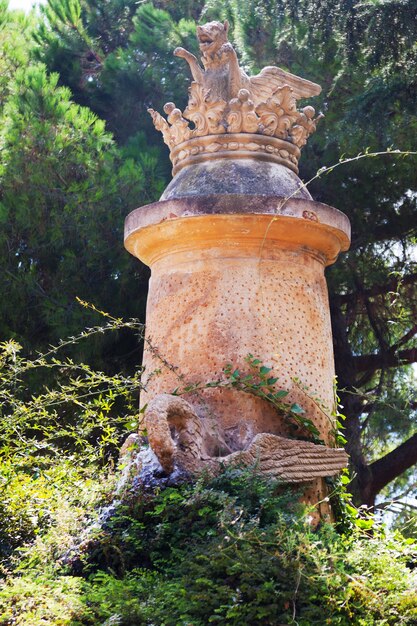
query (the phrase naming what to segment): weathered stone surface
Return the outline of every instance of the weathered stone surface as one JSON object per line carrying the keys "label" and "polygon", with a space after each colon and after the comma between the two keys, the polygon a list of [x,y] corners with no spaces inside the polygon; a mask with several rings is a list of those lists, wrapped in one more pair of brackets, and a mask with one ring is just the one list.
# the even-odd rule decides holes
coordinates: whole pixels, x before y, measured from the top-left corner
{"label": "weathered stone surface", "polygon": [[174,471],[175,466],[190,473],[195,473],[201,470],[201,463],[210,463],[210,448],[219,455],[230,451],[218,432],[214,435],[198,416],[191,405],[181,397],[165,394],[158,394],[150,401],[145,414],[145,423],[150,445],[157,457],[164,471],[169,474]]}
{"label": "weathered stone surface", "polygon": [[227,100],[237,97],[240,89],[246,89],[257,106],[285,85],[293,90],[295,99],[310,97],[321,93],[321,86],[284,71],[276,67],[265,67],[258,76],[250,77],[240,68],[236,53],[232,45],[228,41],[228,32],[229,26],[227,20],[223,23],[213,21],[197,27],[197,37],[202,57],[203,68],[199,65],[195,56],[182,48],[178,48],[174,51],[175,55],[185,59],[189,65],[194,80],[210,93],[210,100]]}
{"label": "weathered stone surface", "polygon": [[260,472],[276,477],[287,483],[304,483],[338,473],[347,463],[347,456],[344,450],[315,444],[310,442],[290,439],[267,433],[259,433],[249,443],[246,449],[231,453],[224,441],[223,434],[217,433],[217,441],[208,433],[203,421],[198,416],[191,405],[183,398],[167,394],[161,394],[154,397],[149,404],[146,413],[145,422],[150,445],[164,471],[169,474],[175,471],[184,471],[190,474],[197,474],[204,470],[216,472],[224,465],[239,465],[256,466]]}
{"label": "weathered stone surface", "polygon": [[261,473],[268,474],[280,479],[286,483],[303,483],[310,482],[316,479],[335,475],[347,466],[348,457],[344,449],[332,448],[322,445],[318,445],[307,441],[293,440],[267,433],[257,434],[246,451],[237,452],[225,458],[223,462],[227,464],[240,464],[252,466],[256,465]]}
{"label": "weathered stone surface", "polygon": [[[191,196],[161,200],[132,211],[125,220],[125,246],[131,253],[150,265],[154,262],[147,251],[151,246],[150,241],[155,239],[154,231],[144,229],[147,227],[173,221],[179,218],[213,216],[209,223],[214,221],[217,216],[233,216],[242,222],[242,229],[250,235],[245,223],[255,219],[264,220],[268,231],[273,228],[275,236],[282,242],[291,238],[297,242],[307,235],[306,225],[314,221],[317,226],[310,231],[318,233],[323,229],[332,234],[334,239],[334,252],[328,254],[324,251],[326,265],[333,263],[339,252],[348,249],[350,242],[350,224],[346,215],[336,209],[325,204],[304,198],[283,196],[228,193],[206,195],[197,193],[198,185]],[[170,247],[164,242],[157,246],[166,254],[170,254]],[[300,222],[293,222],[283,219],[270,219],[277,216],[295,218]],[[188,222],[187,230],[193,233],[192,223]],[[319,245],[317,235],[311,246]],[[248,179],[248,188],[250,180],[250,169],[247,173]],[[265,184],[265,192],[270,188]],[[161,228],[158,234],[162,236]]]}
{"label": "weathered stone surface", "polygon": [[[148,373],[160,370],[146,384],[147,392],[142,394],[142,406],[158,394],[170,392],[179,386],[208,382],[221,376],[223,367],[230,361],[245,373],[245,357],[251,352],[279,376],[278,386],[291,391],[289,399],[302,405],[325,439],[332,428],[330,414],[334,403],[333,386],[334,371],[330,321],[324,272],[325,265],[333,262],[341,247],[347,245],[347,233],[341,229],[341,214],[330,208],[305,201],[298,201],[291,210],[298,215],[238,214],[197,214],[198,198],[186,205],[195,215],[162,219],[157,224],[151,208],[145,209],[142,223],[140,210],[128,219],[129,230],[126,241],[127,249],[153,267],[147,309],[147,338],[151,345],[145,349],[144,364]],[[231,450],[244,449],[257,433],[289,434],[288,425],[271,406],[258,398],[229,389],[206,389],[186,397],[199,417],[217,421]],[[179,208],[182,201],[168,201],[164,210]],[[308,394],[320,398],[327,411],[321,410]],[[293,379],[298,378],[307,388],[307,394]],[[308,218],[302,217],[306,207],[310,208]],[[337,227],[329,225],[333,214]]]}
{"label": "weathered stone surface", "polygon": [[216,194],[236,194],[250,196],[273,196],[276,204],[276,199],[290,197],[311,200],[310,194],[295,173],[282,164],[265,161],[255,161],[249,158],[236,158],[235,154],[232,158],[218,158],[214,160],[206,160],[183,169],[175,176],[161,196],[160,201],[178,198],[212,196]]}

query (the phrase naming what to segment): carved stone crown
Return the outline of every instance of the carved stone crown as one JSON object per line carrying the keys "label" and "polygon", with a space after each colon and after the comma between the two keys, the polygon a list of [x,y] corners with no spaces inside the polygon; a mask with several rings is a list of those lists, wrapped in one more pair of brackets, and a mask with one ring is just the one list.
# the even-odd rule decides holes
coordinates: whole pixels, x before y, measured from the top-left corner
{"label": "carved stone crown", "polygon": [[148,109],[157,130],[162,132],[165,143],[169,146],[174,175],[186,166],[215,158],[255,158],[279,163],[298,173],[298,161],[301,149],[315,130],[322,113],[315,117],[315,109],[309,105],[297,110],[297,100],[319,94],[321,90],[320,86],[275,67],[266,67],[256,76],[250,77],[240,68],[235,51],[227,39],[228,23],[212,22],[196,28],[204,69],[199,64],[195,56],[182,48],[178,48],[173,52],[188,62],[194,79],[190,87],[188,104],[183,112],[170,101],[164,107],[167,119],[152,109]]}

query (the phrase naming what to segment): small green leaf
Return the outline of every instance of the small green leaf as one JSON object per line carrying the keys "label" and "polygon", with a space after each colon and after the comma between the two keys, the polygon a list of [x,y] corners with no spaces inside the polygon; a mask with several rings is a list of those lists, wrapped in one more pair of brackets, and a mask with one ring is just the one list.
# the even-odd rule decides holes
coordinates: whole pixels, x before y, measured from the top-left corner
{"label": "small green leaf", "polygon": [[289,392],[285,390],[280,390],[274,394],[274,397],[277,399],[283,398],[287,396]]}
{"label": "small green leaf", "polygon": [[305,413],[304,409],[299,405],[297,403],[293,403],[290,408],[291,412],[295,413],[296,414],[301,414]]}
{"label": "small green leaf", "polygon": [[373,527],[375,523],[373,519],[360,519],[360,518],[355,521],[355,525],[359,528],[363,530],[369,530]]}
{"label": "small green leaf", "polygon": [[271,377],[267,379],[267,384],[270,385],[274,385],[278,380],[278,378],[276,377]]}
{"label": "small green leaf", "polygon": [[261,375],[265,375],[269,373],[272,369],[272,367],[262,366],[261,366],[259,370],[259,371]]}
{"label": "small green leaf", "polygon": [[350,504],[346,503],[346,511],[352,516],[356,517],[358,514],[358,510]]}
{"label": "small green leaf", "polygon": [[207,383],[206,383],[205,387],[208,388],[217,387],[221,385],[221,381],[219,380],[214,380],[216,381],[211,381]]}

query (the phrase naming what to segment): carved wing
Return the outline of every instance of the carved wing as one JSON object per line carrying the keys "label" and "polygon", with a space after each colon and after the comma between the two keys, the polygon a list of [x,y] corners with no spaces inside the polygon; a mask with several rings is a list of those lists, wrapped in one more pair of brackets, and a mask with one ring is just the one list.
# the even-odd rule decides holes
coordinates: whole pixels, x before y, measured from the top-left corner
{"label": "carved wing", "polygon": [[241,463],[249,465],[257,464],[261,473],[269,474],[277,477],[288,483],[302,483],[311,481],[316,478],[334,475],[346,466],[348,458],[346,452],[342,449],[329,447],[299,440],[292,440],[271,434],[263,433],[256,435],[246,451],[236,452],[222,460],[227,463]]}
{"label": "carved wing", "polygon": [[266,101],[273,93],[277,89],[286,85],[290,86],[296,99],[306,98],[320,94],[321,90],[320,85],[296,76],[277,67],[267,66],[257,75],[250,78],[250,88],[251,96],[256,105]]}

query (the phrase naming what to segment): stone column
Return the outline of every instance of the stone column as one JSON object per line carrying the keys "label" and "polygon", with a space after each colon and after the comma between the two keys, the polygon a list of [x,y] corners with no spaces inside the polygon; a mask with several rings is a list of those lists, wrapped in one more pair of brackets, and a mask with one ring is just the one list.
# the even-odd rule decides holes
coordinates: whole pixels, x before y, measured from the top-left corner
{"label": "stone column", "polygon": [[[257,77],[248,77],[238,68],[236,55],[227,40],[227,26],[214,22],[199,28],[205,70],[200,69],[194,56],[180,48],[177,53],[189,62],[194,78],[187,107],[183,113],[172,103],[165,104],[167,119],[150,109],[153,120],[170,148],[174,177],[159,201],[130,213],[125,222],[125,248],[152,268],[147,309],[144,361],[146,390],[141,395],[141,406],[149,405],[146,424],[152,448],[165,471],[172,472],[177,465],[192,471],[207,464],[214,468],[231,459],[260,459],[260,469],[291,482],[309,483],[303,499],[315,503],[326,495],[323,477],[335,474],[347,460],[342,450],[334,451],[334,367],[328,298],[324,272],[349,245],[350,227],[347,217],[338,210],[313,200],[297,175],[300,150],[320,119],[310,105],[297,111],[296,100],[320,93],[320,86],[275,68],[265,68]],[[222,385],[206,386],[224,378],[223,369],[230,364],[244,376],[250,373],[248,359],[257,359],[278,379],[274,388],[289,391],[286,401],[299,404],[320,434],[321,444],[313,443],[309,428],[295,430],[293,421],[262,398]],[[218,40],[226,43],[216,52],[220,65],[209,69],[214,57],[208,51]],[[181,401],[168,399],[175,393],[181,393]]]}
{"label": "stone column", "polygon": [[[334,367],[330,319],[324,268],[334,262],[340,250],[348,247],[348,221],[342,213],[328,206],[306,199],[295,199],[285,202],[278,198],[234,194],[165,200],[134,211],[126,220],[126,248],[152,268],[147,308],[147,340],[144,357],[146,391],[141,398],[142,406],[158,393],[172,393],[175,389],[216,380],[222,376],[222,370],[229,362],[243,373],[249,370],[245,359],[250,353],[271,369],[278,378],[277,387],[291,391],[289,399],[300,404],[308,413],[328,443],[332,424],[329,418],[334,408]],[[265,401],[242,392],[213,388],[185,395],[201,417],[219,424],[231,449],[236,450],[246,447],[257,433],[291,434],[287,425]],[[312,398],[320,398],[320,408]]]}
{"label": "stone column", "polygon": [[[317,427],[326,443],[332,445],[334,397],[334,367],[330,318],[324,268],[335,261],[339,252],[349,247],[349,221],[340,211],[311,199],[305,190],[292,192],[297,197],[269,196],[232,193],[201,195],[184,181],[174,180],[165,195],[170,197],[132,212],[127,218],[125,246],[152,269],[147,308],[147,341],[144,356],[146,391],[141,397],[142,406],[159,393],[169,393],[197,383],[204,384],[222,377],[222,369],[230,362],[243,373],[249,371],[245,358],[251,354],[271,369],[278,378],[277,387],[290,391],[289,401],[298,403]],[[288,424],[267,402],[251,395],[230,389],[208,388],[184,395],[215,437],[219,429],[231,451],[246,449],[256,434],[265,432],[293,436]],[[218,186],[222,179],[226,189],[236,189],[236,181],[240,178],[240,188],[256,190],[253,175],[242,186],[243,164],[233,165],[234,175],[226,179],[223,173],[232,167],[232,161],[216,163]],[[292,174],[292,182],[301,186],[299,179]],[[250,169],[255,176],[257,167],[252,164]]]}

